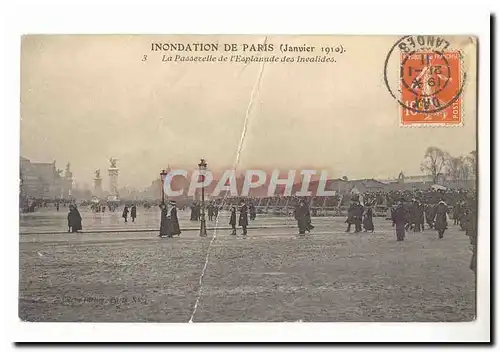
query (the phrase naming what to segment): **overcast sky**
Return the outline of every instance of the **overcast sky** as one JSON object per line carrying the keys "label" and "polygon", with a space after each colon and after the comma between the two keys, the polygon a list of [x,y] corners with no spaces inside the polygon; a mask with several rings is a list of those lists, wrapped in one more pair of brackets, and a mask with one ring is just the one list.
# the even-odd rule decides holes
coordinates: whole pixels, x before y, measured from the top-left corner
{"label": "overcast sky", "polygon": [[[466,52],[464,67],[468,75],[464,93],[464,127],[405,128],[399,127],[399,105],[388,92],[383,79],[383,66],[387,53],[398,37],[325,37],[267,37],[267,43],[296,45],[303,44],[322,46],[342,44],[348,51],[336,57],[337,63],[280,64],[202,63],[161,62],[161,53],[150,53],[151,42],[264,43],[264,36],[188,37],[184,36],[29,36],[22,39],[21,105],[21,156],[40,162],[56,161],[60,169],[70,161],[76,182],[92,185],[93,171],[99,168],[107,186],[108,159],[115,156],[118,160],[120,186],[145,187],[167,166],[192,169],[203,156],[211,169],[232,168],[248,110],[247,133],[240,157],[239,169],[264,168],[328,169],[334,178],[346,175],[350,178],[395,177],[402,170],[407,175],[420,174],[419,165],[428,146],[438,146],[455,155],[466,154],[475,149],[476,110],[474,46],[464,40],[456,40]],[[262,69],[262,76],[253,96],[253,103],[249,109],[252,92]],[[148,62],[140,61],[148,53]]]}

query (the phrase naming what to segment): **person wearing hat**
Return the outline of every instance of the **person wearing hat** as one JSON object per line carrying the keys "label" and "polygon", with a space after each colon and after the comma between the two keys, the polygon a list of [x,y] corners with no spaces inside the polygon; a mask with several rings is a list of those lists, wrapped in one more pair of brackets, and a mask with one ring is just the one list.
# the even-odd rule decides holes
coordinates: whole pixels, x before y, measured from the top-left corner
{"label": "person wearing hat", "polygon": [[170,220],[167,215],[168,215],[168,208],[166,204],[161,202],[160,206],[161,212],[160,219],[161,217],[160,224],[160,232],[159,237],[167,237],[169,233],[169,224]]}
{"label": "person wearing hat", "polygon": [[244,200],[242,200],[240,204],[240,214],[238,224],[240,226],[243,228],[243,236],[246,236],[247,234],[248,218],[248,209],[246,204]]}
{"label": "person wearing hat", "polygon": [[354,222],[355,203],[353,200],[350,205],[348,209],[347,219],[346,219],[345,223],[348,223],[347,228],[345,232],[350,232],[351,226]]}
{"label": "person wearing hat", "polygon": [[435,216],[435,228],[438,232],[438,236],[441,240],[444,236],[444,233],[447,228],[447,221],[448,205],[445,203],[443,197],[439,202],[436,207]]}
{"label": "person wearing hat", "polygon": [[193,221],[197,221],[198,219],[197,210],[197,206],[196,202],[193,202],[191,206],[190,205],[191,213],[190,220]]}
{"label": "person wearing hat", "polygon": [[463,211],[462,207],[462,203],[461,200],[458,200],[453,207],[453,223],[454,225],[458,225],[459,224],[459,220],[461,216],[462,211]]}
{"label": "person wearing hat", "polygon": [[466,212],[465,227],[466,235],[469,236],[471,245],[472,255],[470,266],[470,269],[476,274],[477,256],[477,205],[474,197],[470,197],[466,204]]}
{"label": "person wearing hat", "polygon": [[295,211],[295,218],[297,222],[298,227],[300,236],[304,236],[306,231],[310,231],[309,226],[310,219],[309,210],[304,200],[300,200],[300,201]]}
{"label": "person wearing hat", "polygon": [[212,221],[214,216],[214,210],[213,212],[214,208],[213,203],[210,202],[207,207],[207,209],[209,221]]}
{"label": "person wearing hat", "polygon": [[461,202],[460,211],[458,221],[459,226],[462,231],[466,231],[466,224],[465,226],[466,218],[466,213],[469,206],[465,200],[464,200],[462,201]]}
{"label": "person wearing hat", "polygon": [[425,229],[424,225],[425,221],[425,215],[424,217],[425,208],[423,202],[420,200],[422,199],[417,198],[418,220],[418,225],[420,229],[418,230],[423,232]]}
{"label": "person wearing hat", "polygon": [[77,205],[70,205],[69,208],[68,217],[67,215],[68,223],[68,232],[71,232],[70,231],[74,233],[80,231],[78,230],[82,230],[82,218],[76,206]]}
{"label": "person wearing hat", "polygon": [[125,224],[127,221],[129,211],[128,206],[125,206],[123,211],[122,216],[124,219]]}
{"label": "person wearing hat", "polygon": [[365,232],[370,231],[373,233],[374,232],[373,215],[373,208],[372,210],[373,205],[374,204],[370,203],[366,205],[366,210],[364,213],[363,224],[364,230]]}
{"label": "person wearing hat", "polygon": [[434,205],[432,204],[425,204],[424,209],[425,216],[425,220],[427,223],[430,229],[433,229],[434,227],[434,222],[435,212]]}
{"label": "person wearing hat", "polygon": [[174,201],[169,201],[169,204],[170,208],[167,215],[168,223],[169,224],[168,228],[168,232],[167,236],[170,237],[177,236],[181,234],[181,232],[177,214],[176,202]]}
{"label": "person wearing hat", "polygon": [[231,214],[230,216],[229,225],[231,225],[232,229],[231,235],[236,235],[236,207],[232,206],[234,207],[231,207]]}
{"label": "person wearing hat", "polygon": [[135,222],[135,220],[137,216],[137,209],[135,204],[133,204],[131,208],[131,211],[130,211],[132,222]]}
{"label": "person wearing hat", "polygon": [[410,206],[411,212],[411,229],[412,227],[414,232],[419,232],[422,230],[423,222],[423,207],[419,199],[415,198],[412,201],[411,208]]}
{"label": "person wearing hat", "polygon": [[405,235],[405,225],[407,221],[407,216],[406,211],[403,204],[403,199],[399,199],[395,208],[392,213],[392,227],[396,226],[396,231],[397,241],[404,241]]}
{"label": "person wearing hat", "polygon": [[360,203],[361,202],[355,200],[353,213],[352,220],[355,226],[355,233],[361,232],[362,230],[362,224],[364,208]]}

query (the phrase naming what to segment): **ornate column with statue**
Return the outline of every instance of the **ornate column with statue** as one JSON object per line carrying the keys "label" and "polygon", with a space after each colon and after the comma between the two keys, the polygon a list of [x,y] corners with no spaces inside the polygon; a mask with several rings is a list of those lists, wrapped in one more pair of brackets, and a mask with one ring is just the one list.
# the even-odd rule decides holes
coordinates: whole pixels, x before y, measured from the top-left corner
{"label": "ornate column with statue", "polygon": [[71,164],[68,162],[66,165],[64,176],[63,185],[62,190],[63,190],[62,194],[62,198],[65,199],[70,199],[72,195],[72,191],[73,177],[72,173],[70,169]]}
{"label": "ornate column with statue", "polygon": [[119,201],[118,185],[118,181],[119,169],[116,164],[118,159],[114,158],[109,158],[110,166],[108,169],[109,183],[109,193],[108,200],[111,201]]}
{"label": "ornate column with statue", "polygon": [[102,179],[100,176],[100,169],[96,170],[95,169],[94,175],[95,173],[94,182],[94,196],[100,199],[102,199],[103,195],[102,183]]}

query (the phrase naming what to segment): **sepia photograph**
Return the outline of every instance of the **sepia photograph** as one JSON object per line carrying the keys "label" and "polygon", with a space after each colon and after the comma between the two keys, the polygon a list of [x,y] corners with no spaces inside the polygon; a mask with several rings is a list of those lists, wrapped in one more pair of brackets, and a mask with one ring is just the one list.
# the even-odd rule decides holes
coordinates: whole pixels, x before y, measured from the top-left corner
{"label": "sepia photograph", "polygon": [[23,35],[21,42],[20,158],[19,163],[19,318],[26,322],[156,322],[164,323],[306,322],[470,322],[476,320],[476,278],[477,248],[478,228],[477,37],[460,35],[352,36],[342,35]]}

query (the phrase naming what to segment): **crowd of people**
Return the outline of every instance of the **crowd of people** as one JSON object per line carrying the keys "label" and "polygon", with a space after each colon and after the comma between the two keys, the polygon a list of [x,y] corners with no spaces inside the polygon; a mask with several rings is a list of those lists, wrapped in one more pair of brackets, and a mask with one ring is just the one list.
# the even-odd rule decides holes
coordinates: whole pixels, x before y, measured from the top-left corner
{"label": "crowd of people", "polygon": [[39,209],[48,209],[55,208],[57,212],[62,208],[66,208],[73,204],[75,200],[67,199],[55,199],[32,198],[20,198],[19,208],[21,213],[31,213],[35,212]]}
{"label": "crowd of people", "polygon": [[[389,208],[391,214],[387,218],[395,229],[397,241],[404,241],[406,231],[423,232],[427,223],[428,228],[436,231],[439,239],[444,238],[445,231],[449,228],[448,217],[452,218],[455,225],[459,225],[470,239],[473,255],[469,268],[475,272],[476,267],[477,235],[477,215],[476,192],[460,190],[456,191],[429,190],[431,191],[399,192],[390,192],[384,194],[380,192],[368,192],[339,199],[339,205],[346,198],[350,204],[347,211],[347,227],[346,232],[350,232],[353,224],[355,233],[361,232],[364,228],[364,232],[374,232],[375,228],[373,223],[374,207],[384,202]],[[256,216],[255,199],[238,198],[239,219],[237,224],[237,208],[234,204],[234,198],[229,201],[231,214],[229,220],[229,224],[232,229],[231,235],[236,235],[236,224],[242,228],[243,236],[247,236],[248,218],[248,212],[252,221]],[[312,224],[310,206],[315,200],[306,197],[300,198],[292,197],[286,201],[287,207],[294,205],[294,215],[300,237],[314,229]],[[209,220],[216,218],[219,210],[225,205],[214,201],[208,205],[209,213]],[[191,210],[191,220],[200,220],[200,204],[193,203]]]}
{"label": "crowd of people", "polygon": [[[180,209],[190,209],[190,221],[200,221],[204,210],[210,221],[217,221],[221,210],[230,210],[229,223],[232,235],[237,235],[237,227],[241,227],[243,236],[247,236],[249,221],[255,220],[262,207],[284,207],[292,209],[291,213],[296,221],[299,235],[302,236],[314,229],[311,218],[315,216],[315,210],[321,204],[327,207],[336,204],[344,209],[347,216],[345,221],[347,225],[346,232],[350,232],[354,226],[354,233],[375,231],[373,219],[376,206],[385,206],[388,210],[386,219],[391,221],[395,229],[397,241],[404,241],[406,232],[421,232],[426,228],[435,230],[439,239],[443,238],[446,231],[449,227],[448,218],[453,219],[453,225],[459,226],[469,236],[473,251],[473,257],[470,268],[475,271],[475,262],[477,238],[477,214],[476,195],[475,191],[455,190],[428,190],[426,191],[413,191],[367,192],[327,198],[321,197],[290,197],[278,196],[265,198],[233,197],[208,201],[203,210],[201,202],[195,201],[190,204],[185,201],[181,202]],[[178,206],[176,201],[172,200],[159,204],[161,212],[160,237],[180,236],[181,232],[177,212]],[[68,232],[78,232],[82,230],[82,218],[76,204],[64,201],[46,201],[38,200],[31,202],[30,207],[56,207],[58,212],[61,206],[68,207]],[[122,214],[125,223],[131,218],[133,223],[137,217],[137,204],[142,204],[147,211],[154,202],[125,203]],[[105,212],[106,204],[88,202],[83,205],[89,205],[94,212]]]}

